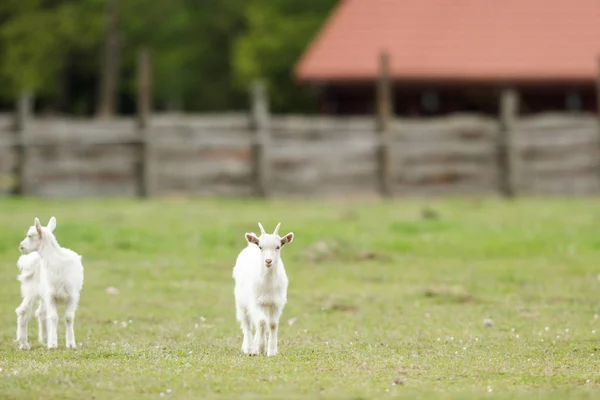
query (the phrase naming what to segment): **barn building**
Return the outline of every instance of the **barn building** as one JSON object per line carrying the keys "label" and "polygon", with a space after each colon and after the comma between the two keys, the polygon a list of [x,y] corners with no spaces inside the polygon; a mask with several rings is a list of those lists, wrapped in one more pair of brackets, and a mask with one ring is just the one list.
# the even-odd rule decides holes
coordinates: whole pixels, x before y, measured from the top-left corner
{"label": "barn building", "polygon": [[319,95],[319,111],[325,114],[365,114],[374,112],[380,53],[385,50],[389,55],[395,114],[410,116],[440,115],[456,112],[478,112],[497,115],[499,90],[507,88],[515,89],[520,95],[520,112],[525,114],[552,111],[593,112],[596,107],[596,82],[599,68],[600,42],[600,0],[341,0],[296,65],[294,73],[298,81],[315,87]]}

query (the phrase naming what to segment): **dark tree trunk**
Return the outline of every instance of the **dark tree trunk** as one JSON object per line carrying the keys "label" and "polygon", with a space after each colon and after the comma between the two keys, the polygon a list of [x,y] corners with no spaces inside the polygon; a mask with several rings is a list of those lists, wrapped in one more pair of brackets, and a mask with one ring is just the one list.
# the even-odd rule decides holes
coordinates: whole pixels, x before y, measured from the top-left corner
{"label": "dark tree trunk", "polygon": [[120,54],[120,29],[119,6],[119,0],[109,0],[107,4],[107,15],[105,40],[102,52],[102,56],[100,78],[100,84],[98,94],[98,102],[96,114],[98,118],[105,119],[112,118],[116,113],[117,109],[118,89]]}

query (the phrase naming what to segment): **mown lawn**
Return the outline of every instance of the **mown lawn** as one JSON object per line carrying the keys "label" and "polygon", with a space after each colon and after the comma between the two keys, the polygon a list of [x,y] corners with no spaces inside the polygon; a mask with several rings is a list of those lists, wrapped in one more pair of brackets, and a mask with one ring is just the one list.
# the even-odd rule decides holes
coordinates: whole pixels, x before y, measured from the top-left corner
{"label": "mown lawn", "polygon": [[[461,200],[372,202],[279,200],[266,203],[254,200],[84,200],[56,201],[0,199],[0,399],[117,399],[334,398],[375,399],[391,397],[416,398],[594,398],[600,388],[600,306],[600,202],[592,200]],[[59,324],[59,350],[50,351],[36,343],[37,325],[33,319],[29,327],[31,351],[19,352],[15,343],[16,307],[20,300],[16,266],[17,246],[36,215],[46,224],[51,215],[58,217],[57,235],[61,244],[84,255],[85,281],[76,321],[77,350],[64,349],[64,323]],[[238,251],[245,245],[244,232],[258,231],[257,220],[269,231],[281,220],[281,233],[295,232],[295,241],[282,251],[290,280],[289,301],[281,321],[279,355],[274,358],[244,356],[240,351],[241,333],[235,320],[232,269]],[[119,290],[119,295],[106,294],[111,285]],[[485,326],[484,319],[491,319],[494,326]]]}

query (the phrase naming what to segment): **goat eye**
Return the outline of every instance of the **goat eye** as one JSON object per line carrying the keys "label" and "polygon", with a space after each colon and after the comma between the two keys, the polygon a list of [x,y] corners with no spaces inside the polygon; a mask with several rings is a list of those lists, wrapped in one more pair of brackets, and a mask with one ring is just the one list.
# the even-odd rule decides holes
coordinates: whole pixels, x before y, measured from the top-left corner
{"label": "goat eye", "polygon": [[262,250],[262,246],[258,246],[260,250]]}
{"label": "goat eye", "polygon": [[282,247],[279,246],[277,246],[276,249],[278,250]]}

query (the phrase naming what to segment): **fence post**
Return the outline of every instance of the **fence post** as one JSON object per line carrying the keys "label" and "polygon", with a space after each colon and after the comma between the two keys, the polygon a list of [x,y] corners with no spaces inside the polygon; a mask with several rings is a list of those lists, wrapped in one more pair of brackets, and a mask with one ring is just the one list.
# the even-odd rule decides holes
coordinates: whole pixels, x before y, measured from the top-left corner
{"label": "fence post", "polygon": [[377,152],[379,188],[382,196],[387,197],[392,197],[391,150],[391,143],[393,111],[389,55],[386,50],[380,53],[379,62],[379,76],[377,90],[377,107],[378,123],[377,130],[379,134],[378,150]]}
{"label": "fence post", "polygon": [[253,186],[254,195],[258,197],[268,197],[268,192],[267,184],[269,171],[268,149],[270,140],[270,120],[268,99],[265,84],[261,81],[254,81],[251,87],[251,122],[253,134],[252,148]]}
{"label": "fence post", "polygon": [[15,174],[17,181],[14,191],[16,195],[26,196],[32,194],[32,184],[29,171],[29,149],[28,145],[29,129],[29,121],[32,115],[33,99],[31,92],[27,91],[23,91],[19,96],[16,104],[14,130],[15,131],[16,145],[18,157],[15,169]]}
{"label": "fence post", "polygon": [[600,54],[597,58],[597,66],[596,87],[596,108],[599,127],[600,130]]}
{"label": "fence post", "polygon": [[500,97],[500,126],[498,142],[500,181],[500,191],[506,197],[516,197],[519,186],[520,163],[516,140],[515,123],[519,113],[519,100],[518,93],[513,89],[502,89]]}
{"label": "fence post", "polygon": [[597,118],[598,132],[600,135],[600,54],[599,54],[596,59],[596,110]]}
{"label": "fence post", "polygon": [[154,158],[153,145],[150,134],[149,123],[152,107],[152,81],[151,58],[150,49],[144,46],[139,53],[138,66],[138,79],[137,120],[140,148],[140,158],[138,178],[138,195],[141,197],[150,197],[155,193],[154,186],[154,170],[153,172]]}

